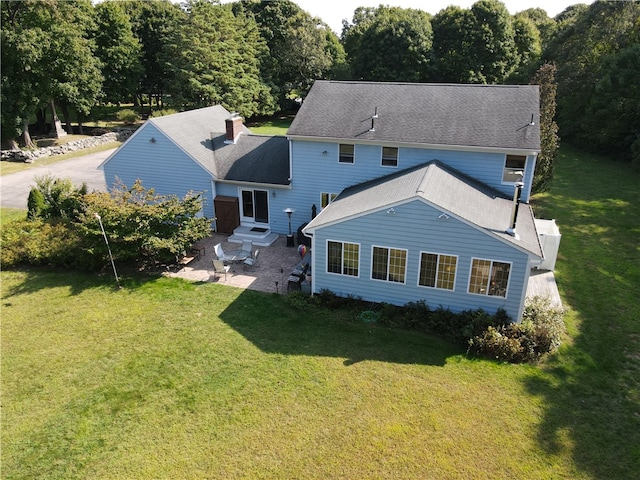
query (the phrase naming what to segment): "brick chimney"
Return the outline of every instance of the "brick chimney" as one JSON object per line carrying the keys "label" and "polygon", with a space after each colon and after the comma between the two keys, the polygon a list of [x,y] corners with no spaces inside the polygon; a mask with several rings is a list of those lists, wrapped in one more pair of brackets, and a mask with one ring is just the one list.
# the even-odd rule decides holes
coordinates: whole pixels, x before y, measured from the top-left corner
{"label": "brick chimney", "polygon": [[225,120],[226,128],[226,138],[225,143],[236,143],[238,136],[242,133],[243,123],[243,118],[239,114],[234,112],[230,117]]}

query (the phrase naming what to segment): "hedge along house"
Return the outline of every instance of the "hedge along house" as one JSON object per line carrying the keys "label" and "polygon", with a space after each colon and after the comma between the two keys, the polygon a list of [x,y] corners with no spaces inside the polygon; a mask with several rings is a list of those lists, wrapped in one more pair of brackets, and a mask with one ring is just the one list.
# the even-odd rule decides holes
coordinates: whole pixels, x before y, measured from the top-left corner
{"label": "hedge along house", "polygon": [[[157,194],[184,196],[190,192],[202,193],[203,199],[202,215],[212,219],[212,227],[222,233],[237,233],[240,237],[253,229],[252,236],[256,244],[268,245],[279,236],[271,230],[275,220],[271,216],[270,198],[277,196],[274,192],[290,188],[289,144],[285,137],[254,135],[244,126],[241,118],[218,105],[151,119],[146,122],[115,152],[101,164],[107,185],[111,185],[118,179],[129,187],[139,178],[145,187],[154,188]],[[281,219],[280,230],[287,223]]]}

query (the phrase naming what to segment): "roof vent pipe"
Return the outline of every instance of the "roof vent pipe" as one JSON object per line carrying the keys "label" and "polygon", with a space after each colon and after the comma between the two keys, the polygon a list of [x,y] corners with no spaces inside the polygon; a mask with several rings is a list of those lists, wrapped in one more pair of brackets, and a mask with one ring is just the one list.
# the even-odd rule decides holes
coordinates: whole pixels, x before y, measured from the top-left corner
{"label": "roof vent pipe", "polygon": [[375,107],[374,114],[371,118],[371,128],[368,130],[371,132],[375,132],[375,123],[374,125],[375,119],[379,118],[377,112],[377,107]]}
{"label": "roof vent pipe", "polygon": [[518,211],[521,194],[522,189],[525,183],[522,182],[516,182],[515,187],[513,201],[513,206],[511,218],[510,227],[506,231],[506,233],[512,236],[517,240],[519,240],[519,236],[516,232],[516,227]]}

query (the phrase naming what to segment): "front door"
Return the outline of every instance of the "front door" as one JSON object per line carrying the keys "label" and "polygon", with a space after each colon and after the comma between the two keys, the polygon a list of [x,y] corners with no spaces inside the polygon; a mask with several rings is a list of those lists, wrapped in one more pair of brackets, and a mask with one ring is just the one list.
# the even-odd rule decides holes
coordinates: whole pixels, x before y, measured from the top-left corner
{"label": "front door", "polygon": [[269,224],[268,191],[265,190],[241,189],[241,221],[244,223],[252,223]]}

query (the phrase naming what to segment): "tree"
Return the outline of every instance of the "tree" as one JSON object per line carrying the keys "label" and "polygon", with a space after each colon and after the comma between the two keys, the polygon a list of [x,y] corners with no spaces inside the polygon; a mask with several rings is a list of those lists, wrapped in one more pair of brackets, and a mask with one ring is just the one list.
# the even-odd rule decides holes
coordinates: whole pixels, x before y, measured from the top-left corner
{"label": "tree", "polygon": [[195,242],[210,235],[211,219],[196,216],[202,209],[202,194],[191,193],[180,199],[175,196],[163,196],[155,194],[154,190],[144,188],[139,180],[130,188],[121,183],[114,185],[110,192],[94,192],[84,196],[85,213],[79,219],[78,228],[88,250],[105,258],[107,253],[99,223],[95,216],[96,212],[100,216],[115,259],[121,261],[149,262],[154,261],[173,262],[177,256]]}
{"label": "tree", "polygon": [[456,6],[450,6],[440,11],[432,20],[433,34],[433,51],[436,75],[436,79],[441,82],[466,83],[471,82],[474,76],[472,68],[473,49],[474,41],[472,36],[475,20],[471,12]]}
{"label": "tree", "polygon": [[133,32],[141,45],[141,60],[143,68],[142,77],[135,100],[136,104],[144,105],[144,96],[148,96],[150,109],[155,99],[155,104],[163,109],[163,97],[175,80],[172,67],[173,60],[172,45],[178,29],[186,14],[181,10],[179,6],[167,0],[156,0],[152,1],[138,0],[129,0],[123,5],[131,20]]}
{"label": "tree", "polygon": [[516,15],[513,21],[514,33],[514,39],[517,56],[517,67],[510,75],[508,79],[510,83],[524,83],[533,76],[534,72],[539,68],[542,49],[541,43],[540,34],[534,22],[525,16]]}
{"label": "tree", "polygon": [[333,74],[341,74],[344,70],[344,55],[335,35],[329,28],[318,19],[313,17],[290,0],[276,0],[268,2],[251,1],[234,2],[233,7],[236,14],[243,13],[255,19],[261,36],[265,42],[267,49],[260,59],[260,70],[265,81],[271,88],[273,94],[281,110],[290,110],[294,105],[294,99],[305,96],[314,80],[328,77]]}
{"label": "tree", "polygon": [[186,4],[187,18],[177,33],[173,51],[173,66],[177,82],[170,87],[169,93],[186,105],[197,107],[219,104],[246,117],[258,115],[271,114],[275,111],[275,102],[268,87],[261,78],[259,67],[260,52],[265,46],[259,35],[255,21],[243,15],[235,16],[229,6],[222,6],[203,1],[194,1]]}
{"label": "tree", "polygon": [[480,0],[472,5],[471,9],[474,19],[474,24],[472,32],[472,75],[478,83],[502,83],[515,68],[517,64],[517,56],[514,38],[514,32],[511,17],[504,4],[498,0]]}
{"label": "tree", "polygon": [[373,17],[364,16],[364,21],[352,30],[346,28],[346,35],[350,36],[347,51],[353,76],[358,79],[377,81],[394,81],[423,82],[431,79],[431,50],[433,37],[429,14],[420,10],[380,6]]}
{"label": "tree", "polygon": [[[545,59],[552,61],[558,65],[557,79],[558,85],[558,121],[564,138],[568,138],[596,151],[611,153],[623,158],[631,158],[631,150],[637,130],[637,115],[629,112],[638,112],[635,89],[637,84],[637,59],[627,52],[638,52],[633,48],[640,43],[640,2],[609,2],[597,1],[588,6],[583,5],[568,9],[556,18],[558,24],[557,33],[549,43],[544,55]],[[623,120],[618,122],[618,116],[622,116]],[[617,73],[622,78],[614,78]]]}
{"label": "tree", "polygon": [[125,10],[122,2],[106,1],[95,5],[96,17],[95,28],[93,35],[96,45],[96,55],[102,63],[102,73],[105,79],[102,91],[102,100],[107,102],[118,103],[133,99],[141,83],[143,71],[141,60],[142,51],[140,42],[134,35],[129,17]]}
{"label": "tree", "polygon": [[553,179],[554,173],[554,164],[559,144],[558,127],[555,121],[556,101],[556,95],[557,87],[555,82],[556,66],[548,63],[539,68],[531,83],[539,85],[540,91],[540,120],[541,152],[538,156],[532,186],[532,190],[534,193],[546,190]]}

